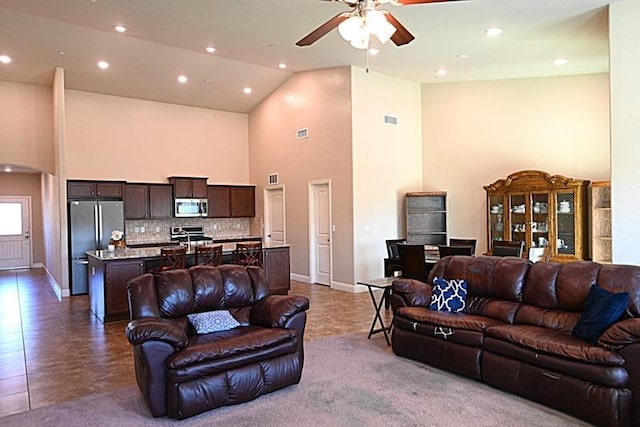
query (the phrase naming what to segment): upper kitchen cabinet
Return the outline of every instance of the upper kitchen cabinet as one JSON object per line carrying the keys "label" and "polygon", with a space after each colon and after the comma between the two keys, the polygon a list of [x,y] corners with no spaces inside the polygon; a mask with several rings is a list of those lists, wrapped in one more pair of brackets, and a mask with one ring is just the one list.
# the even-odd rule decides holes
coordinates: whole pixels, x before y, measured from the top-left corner
{"label": "upper kitchen cabinet", "polygon": [[173,213],[172,186],[168,184],[132,184],[128,183],[125,187],[125,219],[132,219],[163,218],[171,218]]}
{"label": "upper kitchen cabinet", "polygon": [[230,191],[231,217],[255,217],[255,186],[231,186]]}
{"label": "upper kitchen cabinet", "polygon": [[230,186],[220,185],[211,185],[207,187],[208,195],[208,217],[215,218],[225,218],[231,216],[231,211]]}
{"label": "upper kitchen cabinet", "polygon": [[173,187],[174,197],[177,198],[190,198],[203,199],[207,198],[207,178],[176,177],[169,177],[168,180]]}
{"label": "upper kitchen cabinet", "polygon": [[218,218],[233,217],[251,217],[255,216],[255,186],[210,185],[208,188],[208,217]]}
{"label": "upper kitchen cabinet", "polygon": [[507,240],[524,241],[526,250],[533,248],[543,248],[548,246],[551,259],[555,261],[573,261],[585,259],[589,252],[587,225],[588,221],[587,202],[587,192],[589,181],[573,179],[558,175],[550,175],[544,172],[531,170],[517,172],[484,187],[487,194],[487,215],[488,245],[489,249],[494,240]]}
{"label": "upper kitchen cabinet", "polygon": [[67,199],[122,199],[124,194],[124,182],[116,181],[101,181],[69,180],[67,183]]}

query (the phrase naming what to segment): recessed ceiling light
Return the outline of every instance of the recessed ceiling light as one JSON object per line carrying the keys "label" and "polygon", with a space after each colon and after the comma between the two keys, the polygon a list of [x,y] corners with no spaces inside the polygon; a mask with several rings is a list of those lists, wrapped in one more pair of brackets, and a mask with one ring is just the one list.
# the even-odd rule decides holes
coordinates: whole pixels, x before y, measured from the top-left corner
{"label": "recessed ceiling light", "polygon": [[563,66],[567,64],[569,62],[568,59],[564,58],[557,58],[552,62],[557,66]]}
{"label": "recessed ceiling light", "polygon": [[213,53],[217,50],[213,47],[211,46],[207,46],[209,47],[206,47],[206,51],[209,53]]}
{"label": "recessed ceiling light", "polygon": [[127,30],[128,29],[124,26],[120,25],[118,25],[114,26],[114,28],[117,32],[122,33],[126,32]]}
{"label": "recessed ceiling light", "polygon": [[58,50],[58,55],[60,56],[64,56],[65,54],[65,52],[61,50],[59,52]]}
{"label": "recessed ceiling light", "polygon": [[6,55],[0,55],[0,62],[4,64],[8,64],[12,61],[11,57],[10,57]]}
{"label": "recessed ceiling light", "polygon": [[502,34],[503,32],[503,30],[499,28],[495,27],[493,28],[489,28],[485,30],[485,33],[490,37],[496,37]]}
{"label": "recessed ceiling light", "polygon": [[439,68],[441,69],[438,69],[436,73],[437,73],[438,76],[445,76],[448,72],[448,70],[443,68]]}
{"label": "recessed ceiling light", "polygon": [[461,59],[468,59],[470,55],[464,54],[460,53],[462,54],[458,54],[457,53],[456,58]]}
{"label": "recessed ceiling light", "polygon": [[283,63],[279,63],[278,66],[281,69],[285,69],[287,68],[287,64]]}
{"label": "recessed ceiling light", "polygon": [[244,93],[247,94],[247,95],[252,93],[252,88],[248,87],[245,87],[243,90]]}
{"label": "recessed ceiling light", "polygon": [[370,48],[369,50],[369,54],[374,56],[380,53],[380,50],[376,48]]}
{"label": "recessed ceiling light", "polygon": [[181,76],[178,76],[178,81],[181,83],[185,83],[189,80],[188,79],[186,76],[182,75],[179,75]]}
{"label": "recessed ceiling light", "polygon": [[4,171],[8,173],[11,172],[12,172],[12,168],[8,165],[4,168]]}
{"label": "recessed ceiling light", "polygon": [[103,69],[107,69],[109,67],[109,63],[106,61],[100,60],[97,64],[99,68]]}

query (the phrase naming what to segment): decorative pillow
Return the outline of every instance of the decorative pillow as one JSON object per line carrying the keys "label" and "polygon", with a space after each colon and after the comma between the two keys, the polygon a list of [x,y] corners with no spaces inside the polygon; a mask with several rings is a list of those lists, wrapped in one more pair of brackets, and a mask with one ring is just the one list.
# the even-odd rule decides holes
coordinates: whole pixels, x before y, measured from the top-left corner
{"label": "decorative pillow", "polygon": [[442,278],[434,277],[434,285],[432,289],[432,295],[430,305],[430,309],[433,310],[451,312],[463,312],[466,306],[467,288],[467,282],[463,279],[458,279],[446,280]]}
{"label": "decorative pillow", "polygon": [[619,320],[626,309],[628,305],[629,293],[611,293],[596,285],[592,285],[582,311],[580,319],[572,331],[573,335],[583,339],[595,345],[598,339],[609,326]]}
{"label": "decorative pillow", "polygon": [[241,324],[226,310],[216,310],[218,311],[213,311],[190,314],[187,316],[189,321],[194,328],[197,334],[203,334],[228,330],[238,327]]}

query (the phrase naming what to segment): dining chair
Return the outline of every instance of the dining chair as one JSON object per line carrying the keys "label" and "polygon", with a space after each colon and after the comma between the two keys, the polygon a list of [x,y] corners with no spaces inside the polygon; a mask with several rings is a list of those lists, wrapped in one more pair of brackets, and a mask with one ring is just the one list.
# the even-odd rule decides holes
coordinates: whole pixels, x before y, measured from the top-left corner
{"label": "dining chair", "polygon": [[223,246],[221,245],[214,246],[196,246],[195,252],[196,264],[200,265],[204,265],[217,266],[222,264]]}
{"label": "dining chair", "polygon": [[389,239],[385,240],[388,258],[387,264],[389,272],[390,272],[392,276],[394,271],[401,271],[400,258],[399,259],[398,246],[400,244],[405,244],[407,239]]}
{"label": "dining chair", "polygon": [[160,271],[176,269],[184,269],[185,267],[186,253],[187,249],[183,246],[177,246],[175,247],[165,247],[161,248],[160,253],[160,265],[159,269]]}
{"label": "dining chair", "polygon": [[236,264],[248,266],[257,266],[262,267],[262,242],[249,242],[245,243],[237,243],[236,248],[234,252],[234,263]]}
{"label": "dining chair", "polygon": [[449,241],[449,246],[471,246],[472,249],[471,254],[472,256],[475,255],[477,239],[466,239],[450,238]]}
{"label": "dining chair", "polygon": [[428,271],[425,260],[425,250],[424,245],[416,245],[400,244],[397,247],[398,249],[401,268],[403,278],[413,279],[425,282],[427,281]]}
{"label": "dining chair", "polygon": [[473,255],[473,247],[470,245],[452,245],[448,246],[444,245],[438,245],[438,249],[440,258],[448,256],[457,255],[465,255],[469,256]]}
{"label": "dining chair", "polygon": [[522,257],[524,249],[524,241],[512,241],[494,240],[492,243],[492,247],[491,256],[505,256]]}

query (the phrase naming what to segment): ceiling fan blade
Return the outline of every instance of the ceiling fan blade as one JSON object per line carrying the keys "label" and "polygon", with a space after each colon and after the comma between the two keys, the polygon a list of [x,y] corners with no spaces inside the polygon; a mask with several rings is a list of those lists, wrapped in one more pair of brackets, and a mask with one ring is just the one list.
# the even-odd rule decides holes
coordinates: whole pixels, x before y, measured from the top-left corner
{"label": "ceiling fan blade", "polygon": [[404,5],[420,4],[435,3],[443,2],[460,1],[467,1],[465,0],[394,0]]}
{"label": "ceiling fan blade", "polygon": [[396,28],[396,32],[391,36],[391,40],[398,46],[404,45],[409,43],[415,39],[415,37],[390,13],[386,11],[385,16],[388,22]]}
{"label": "ceiling fan blade", "polygon": [[295,44],[298,46],[307,46],[312,44],[338,26],[340,23],[349,18],[349,12],[344,12],[337,15],[326,22],[301,39]]}

